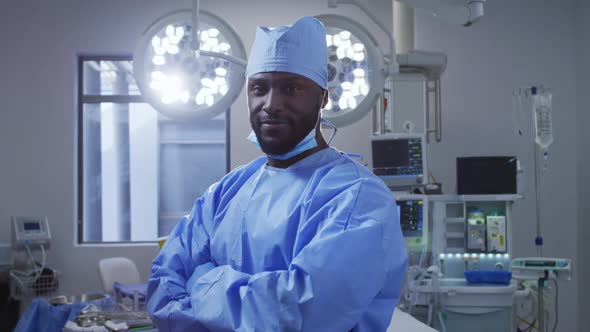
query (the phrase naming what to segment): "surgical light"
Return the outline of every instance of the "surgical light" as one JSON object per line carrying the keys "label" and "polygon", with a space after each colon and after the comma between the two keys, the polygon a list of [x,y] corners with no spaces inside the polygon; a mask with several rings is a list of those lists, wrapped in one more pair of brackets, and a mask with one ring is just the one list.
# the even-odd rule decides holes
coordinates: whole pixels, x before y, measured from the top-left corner
{"label": "surgical light", "polygon": [[337,126],[347,126],[363,118],[374,106],[382,93],[386,76],[386,68],[384,64],[384,57],[376,41],[367,31],[364,27],[352,20],[338,15],[320,15],[316,17],[323,22],[326,27],[326,45],[328,49],[328,81],[329,101],[323,111],[323,116]]}
{"label": "surgical light", "polygon": [[[145,30],[134,53],[134,76],[145,101],[165,116],[176,119],[204,119],[211,118],[228,109],[238,96],[245,82],[244,72],[246,63],[245,49],[237,33],[222,19],[210,13],[197,10],[199,19],[195,21],[194,11],[182,10],[161,17]],[[193,30],[193,25],[198,25],[198,31]]]}

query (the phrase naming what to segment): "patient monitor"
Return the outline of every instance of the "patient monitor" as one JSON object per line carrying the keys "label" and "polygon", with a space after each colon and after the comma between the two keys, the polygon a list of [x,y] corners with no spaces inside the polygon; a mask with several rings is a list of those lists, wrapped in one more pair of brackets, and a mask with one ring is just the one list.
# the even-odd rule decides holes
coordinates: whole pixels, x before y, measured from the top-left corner
{"label": "patient monitor", "polygon": [[401,188],[409,188],[422,186],[427,182],[426,153],[426,148],[424,136],[416,134],[385,134],[371,137],[371,145],[373,169],[374,174],[383,180],[389,187],[394,189]]}

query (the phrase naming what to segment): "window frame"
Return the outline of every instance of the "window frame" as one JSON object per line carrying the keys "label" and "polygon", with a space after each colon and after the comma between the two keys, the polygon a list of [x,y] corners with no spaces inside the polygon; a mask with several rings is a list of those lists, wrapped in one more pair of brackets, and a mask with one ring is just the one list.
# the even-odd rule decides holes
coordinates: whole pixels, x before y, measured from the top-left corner
{"label": "window frame", "polygon": [[[113,245],[148,244],[157,243],[157,239],[150,241],[84,241],[84,222],[83,218],[84,212],[84,134],[83,130],[84,124],[84,118],[83,113],[85,104],[118,103],[143,103],[148,104],[141,94],[137,95],[88,95],[84,94],[84,63],[87,61],[133,61],[133,56],[129,54],[115,55],[95,55],[77,54],[77,105],[76,109],[77,123],[76,139],[77,149],[76,161],[77,172],[76,183],[77,193],[77,204],[75,204],[76,212],[76,239],[77,245]],[[230,132],[231,124],[230,119],[231,107],[225,111],[225,131],[226,175],[231,169],[230,155],[231,147]]]}

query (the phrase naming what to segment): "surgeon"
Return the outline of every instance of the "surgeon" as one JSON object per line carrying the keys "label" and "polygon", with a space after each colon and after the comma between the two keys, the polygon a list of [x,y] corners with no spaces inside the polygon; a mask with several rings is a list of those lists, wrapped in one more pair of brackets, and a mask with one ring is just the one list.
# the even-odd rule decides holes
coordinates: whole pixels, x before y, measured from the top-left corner
{"label": "surgeon", "polygon": [[328,145],[320,133],[321,109],[327,104],[327,55],[325,27],[314,17],[304,17],[292,25],[275,28],[258,27],[246,71],[249,114],[253,133],[248,138],[267,155],[234,170],[208,189],[195,203],[190,215],[180,221],[153,263],[148,289],[148,310],[159,331],[330,331],[339,332],[354,331],[373,332],[386,330],[398,299],[406,263],[406,255],[395,203],[391,193],[383,183],[364,167]]}

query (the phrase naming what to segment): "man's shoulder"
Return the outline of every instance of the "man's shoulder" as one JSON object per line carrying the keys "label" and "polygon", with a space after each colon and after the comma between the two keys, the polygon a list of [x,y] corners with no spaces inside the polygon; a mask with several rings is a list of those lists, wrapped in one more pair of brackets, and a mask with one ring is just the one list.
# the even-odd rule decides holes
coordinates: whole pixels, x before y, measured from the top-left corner
{"label": "man's shoulder", "polygon": [[253,160],[247,164],[238,166],[224,176],[216,183],[209,189],[213,189],[217,191],[225,191],[231,188],[242,184],[266,163],[266,157],[260,157]]}
{"label": "man's shoulder", "polygon": [[355,186],[371,187],[375,190],[390,194],[390,192],[384,182],[376,176],[366,167],[342,154],[341,158],[318,169],[316,176],[323,182],[328,182],[342,190]]}

